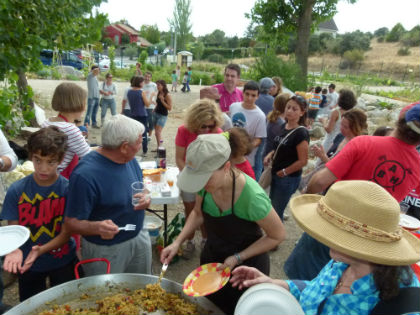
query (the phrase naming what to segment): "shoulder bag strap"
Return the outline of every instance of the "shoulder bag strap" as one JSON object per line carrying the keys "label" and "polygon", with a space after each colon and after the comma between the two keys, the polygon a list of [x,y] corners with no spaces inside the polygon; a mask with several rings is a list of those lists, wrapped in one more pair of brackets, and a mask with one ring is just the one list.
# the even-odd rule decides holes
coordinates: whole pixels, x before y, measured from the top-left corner
{"label": "shoulder bag strap", "polygon": [[273,156],[272,160],[274,160],[277,154],[279,148],[287,139],[287,138],[297,130],[305,127],[301,126],[298,126],[298,127],[294,129],[285,136],[280,142]]}

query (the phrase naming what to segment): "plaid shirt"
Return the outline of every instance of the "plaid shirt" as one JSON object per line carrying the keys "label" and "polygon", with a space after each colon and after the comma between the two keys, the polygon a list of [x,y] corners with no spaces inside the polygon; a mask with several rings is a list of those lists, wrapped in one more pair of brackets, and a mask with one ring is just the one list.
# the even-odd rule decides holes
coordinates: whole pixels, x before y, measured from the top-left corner
{"label": "plaid shirt", "polygon": [[[357,280],[352,284],[351,289],[352,294],[333,294],[337,284],[348,265],[343,263],[331,260],[321,271],[316,278],[311,281],[297,281],[287,280],[291,292],[299,302],[305,314],[305,315],[318,314],[318,308],[322,301],[327,298],[322,311],[320,314],[348,315],[349,314],[360,315],[369,314],[374,307],[379,301],[379,294],[374,283],[372,274],[369,274]],[[417,278],[413,275],[413,279],[409,287],[419,287],[420,285]],[[303,289],[299,284],[307,284]],[[400,287],[406,287],[401,282]]]}

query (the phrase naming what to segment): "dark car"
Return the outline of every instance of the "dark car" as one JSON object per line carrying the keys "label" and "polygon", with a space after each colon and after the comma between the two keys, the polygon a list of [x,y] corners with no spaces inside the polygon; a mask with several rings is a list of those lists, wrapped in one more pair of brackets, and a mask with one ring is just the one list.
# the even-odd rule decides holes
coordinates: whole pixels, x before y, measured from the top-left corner
{"label": "dark car", "polygon": [[[79,70],[85,67],[87,65],[77,57],[73,52],[61,51],[61,52],[57,54],[57,58],[56,63],[60,65],[72,66],[73,67]],[[51,65],[53,61],[53,57],[54,53],[53,50],[43,49],[40,54],[40,58],[41,62],[45,65]]]}

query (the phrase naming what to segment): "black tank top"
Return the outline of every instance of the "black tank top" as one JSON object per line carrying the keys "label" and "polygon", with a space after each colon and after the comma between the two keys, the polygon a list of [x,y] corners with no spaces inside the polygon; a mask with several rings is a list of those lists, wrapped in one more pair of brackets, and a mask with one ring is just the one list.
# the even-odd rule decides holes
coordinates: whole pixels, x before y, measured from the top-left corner
{"label": "black tank top", "polygon": [[159,94],[157,98],[156,97],[156,102],[157,104],[155,108],[155,112],[161,115],[166,116],[168,115],[168,111],[166,107],[163,104],[159,98]]}

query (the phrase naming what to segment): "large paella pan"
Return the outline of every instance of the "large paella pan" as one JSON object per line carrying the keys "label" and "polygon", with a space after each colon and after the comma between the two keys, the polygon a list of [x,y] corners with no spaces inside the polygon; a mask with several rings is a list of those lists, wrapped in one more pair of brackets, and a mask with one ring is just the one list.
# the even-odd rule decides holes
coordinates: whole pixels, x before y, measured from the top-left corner
{"label": "large paella pan", "polygon": [[[88,308],[94,306],[96,301],[105,297],[123,293],[129,290],[135,290],[143,288],[148,284],[153,284],[157,282],[158,278],[157,276],[138,274],[107,274],[103,275],[93,276],[71,281],[49,289],[34,296],[28,299],[9,310],[5,315],[35,315],[52,308],[53,304],[68,304],[72,309],[81,308]],[[194,298],[185,295],[182,291],[182,285],[166,279],[162,279],[161,286],[166,292],[179,294],[184,299],[197,305],[199,314],[223,314],[223,312],[207,299],[203,297]],[[165,314],[161,310],[152,314]],[[139,311],[139,314],[144,314],[144,311]]]}

